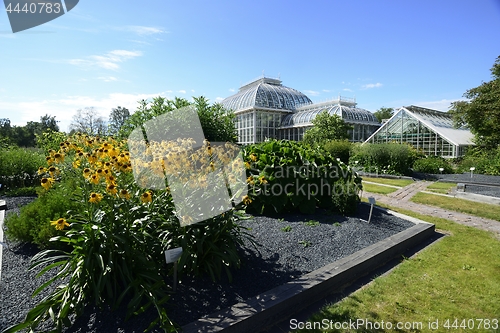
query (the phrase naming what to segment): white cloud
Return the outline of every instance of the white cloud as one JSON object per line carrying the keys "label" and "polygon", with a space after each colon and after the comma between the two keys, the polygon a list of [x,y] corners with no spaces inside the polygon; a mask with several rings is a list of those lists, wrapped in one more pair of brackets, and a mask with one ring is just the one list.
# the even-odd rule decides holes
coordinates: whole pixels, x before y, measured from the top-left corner
{"label": "white cloud", "polygon": [[321,91],[328,93],[332,92],[331,91],[326,89],[324,89]]}
{"label": "white cloud", "polygon": [[0,101],[0,110],[8,110],[15,116],[9,117],[14,125],[23,126],[29,121],[39,121],[40,117],[46,114],[57,117],[56,118],[62,131],[68,131],[71,120],[77,109],[88,107],[95,107],[98,113],[106,119],[109,115],[111,109],[120,106],[127,108],[133,113],[136,109],[139,101],[143,99],[150,99],[159,96],[163,96],[169,98],[173,98],[173,96],[166,96],[164,92],[150,94],[135,94],[113,93],[101,98],[97,98],[88,96],[69,96],[59,99],[25,102],[17,103]]}
{"label": "white cloud", "polygon": [[353,92],[353,90],[348,88],[345,88],[341,90],[344,90],[342,91]]}
{"label": "white cloud", "polygon": [[113,50],[103,55],[93,55],[85,58],[77,59],[71,59],[67,61],[69,64],[82,67],[98,67],[111,70],[118,70],[120,67],[119,63],[123,62],[130,59],[137,57],[142,56],[142,51]]}
{"label": "white cloud", "polygon": [[166,31],[161,28],[144,26],[128,26],[122,29],[126,30],[142,36],[147,35],[149,35],[167,33],[167,31]]}
{"label": "white cloud", "polygon": [[304,94],[305,93],[312,96],[318,96],[320,93],[318,91],[308,90],[304,90]]}
{"label": "white cloud", "polygon": [[379,83],[372,83],[363,85],[362,86],[363,89],[367,89],[378,88],[383,86],[383,84]]}
{"label": "white cloud", "polygon": [[105,82],[110,82],[117,81],[119,80],[115,77],[111,76],[106,76],[108,77],[98,77],[97,79],[101,80]]}
{"label": "white cloud", "polygon": [[230,92],[234,92],[237,91],[233,88],[230,88],[229,90]]}
{"label": "white cloud", "polygon": [[178,90],[177,92],[179,93],[186,94],[186,90]]}
{"label": "white cloud", "polygon": [[220,97],[216,97],[215,100],[215,102],[220,102],[224,100],[224,98]]}
{"label": "white cloud", "polygon": [[451,103],[457,101],[462,100],[464,100],[459,98],[457,99],[444,99],[436,101],[429,101],[419,102],[413,103],[413,105],[427,108],[435,110],[443,111],[447,112],[449,108]]}

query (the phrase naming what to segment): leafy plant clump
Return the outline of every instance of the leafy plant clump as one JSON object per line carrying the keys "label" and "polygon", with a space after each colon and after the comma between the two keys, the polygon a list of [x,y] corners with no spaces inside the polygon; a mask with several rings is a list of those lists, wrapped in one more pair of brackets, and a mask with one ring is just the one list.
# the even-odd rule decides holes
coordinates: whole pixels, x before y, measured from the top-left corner
{"label": "leafy plant clump", "polygon": [[362,168],[365,172],[385,174],[404,175],[411,175],[411,169],[415,161],[422,156],[411,146],[407,144],[394,143],[378,144],[355,145],[353,153],[350,160],[350,164]]}
{"label": "leafy plant clump", "polygon": [[246,146],[243,152],[247,174],[247,182],[249,186],[249,196],[245,199],[248,204],[248,210],[260,213],[277,213],[297,211],[304,213],[314,213],[317,206],[332,209],[345,214],[355,211],[359,200],[359,192],[361,188],[361,178],[354,173],[349,166],[339,161],[319,146],[311,147],[304,143],[284,140],[272,140],[262,143]]}
{"label": "leafy plant clump", "polygon": [[0,192],[7,192],[16,189],[27,187],[32,187],[38,184],[40,178],[37,172],[39,166],[45,163],[45,155],[39,150],[32,148],[25,148],[12,147],[8,148],[0,149]]}
{"label": "leafy plant clump", "polygon": [[[164,175],[183,171],[193,173],[192,167],[202,165],[196,172],[197,176],[211,178],[217,160],[228,158],[227,149],[219,149],[206,143],[197,150],[192,149],[193,140],[149,142],[143,156],[137,151],[129,151],[126,142],[81,135],[77,135],[60,144],[60,151],[51,151],[46,159],[47,167],[40,167],[42,189],[38,199],[21,213],[45,227],[51,227],[57,235],[50,239],[49,248],[37,254],[33,259],[31,269],[37,269],[42,274],[51,269],[58,269],[57,274],[36,290],[35,295],[50,286],[56,285],[50,294],[29,312],[24,321],[10,328],[5,332],[15,332],[28,328],[34,331],[43,322],[52,321],[56,332],[71,325],[70,316],[81,314],[85,306],[92,304],[102,308],[116,308],[126,299],[128,303],[128,317],[139,314],[149,307],[156,309],[158,316],[151,324],[150,328],[157,324],[167,332],[176,331],[178,327],[169,319],[163,304],[168,301],[170,288],[165,282],[170,271],[166,267],[164,250],[182,246],[183,252],[178,261],[181,274],[208,274],[215,280],[225,271],[231,279],[230,269],[241,265],[238,250],[245,238],[252,240],[243,228],[235,224],[235,208],[193,224],[193,214],[181,215],[174,204],[172,194]],[[20,219],[15,218],[8,223],[9,231],[26,227]],[[161,163],[169,151],[177,153],[169,164]],[[49,209],[37,216],[34,211],[45,204],[50,205]],[[205,181],[198,190],[204,196],[210,183]],[[61,203],[62,198],[69,199],[76,205],[69,207]],[[232,163],[239,170],[244,169],[243,161]],[[62,244],[66,246],[63,250],[56,250],[54,244]],[[163,184],[150,182],[152,178],[163,179]],[[228,184],[223,182],[211,185],[228,188]],[[188,189],[191,183],[185,182],[179,190]],[[59,202],[61,211],[55,210]]]}
{"label": "leafy plant clump", "polygon": [[55,249],[67,248],[64,243],[49,241],[52,237],[64,235],[64,232],[56,229],[50,222],[58,219],[62,216],[66,215],[68,211],[73,211],[78,210],[80,204],[74,200],[68,200],[67,192],[68,182],[63,186],[48,192],[39,190],[39,197],[28,205],[21,207],[19,215],[15,214],[10,214],[5,218],[6,234],[13,239],[36,244],[39,248],[44,249],[48,248]]}
{"label": "leafy plant clump", "polygon": [[318,221],[312,220],[310,220],[303,223],[307,226],[316,226],[320,225],[320,222]]}
{"label": "leafy plant clump", "polygon": [[416,172],[435,174],[443,173],[444,174],[450,174],[455,172],[452,167],[448,161],[441,157],[428,157],[416,160],[413,166],[413,170]]}
{"label": "leafy plant clump", "polygon": [[459,161],[458,166],[457,172],[470,172],[470,168],[473,167],[475,168],[475,173],[481,174],[496,175],[500,175],[500,147],[495,149],[475,148],[470,149],[463,158]]}
{"label": "leafy plant clump", "polygon": [[353,147],[352,143],[346,140],[333,140],[335,141],[330,141],[326,142],[323,146],[324,149],[331,154],[334,158],[338,158],[344,163],[348,164],[349,162]]}

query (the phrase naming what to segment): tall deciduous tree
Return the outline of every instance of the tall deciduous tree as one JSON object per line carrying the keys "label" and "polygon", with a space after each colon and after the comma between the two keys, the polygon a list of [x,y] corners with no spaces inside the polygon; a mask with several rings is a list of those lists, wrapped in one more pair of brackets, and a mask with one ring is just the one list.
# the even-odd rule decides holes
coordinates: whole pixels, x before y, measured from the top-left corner
{"label": "tall deciduous tree", "polygon": [[310,144],[321,144],[333,140],[343,140],[348,139],[348,131],[353,128],[346,123],[341,117],[335,114],[331,115],[325,110],[317,115],[312,122],[314,126],[306,131],[303,138],[303,141]]}
{"label": "tall deciduous tree", "polygon": [[76,114],[73,117],[72,122],[70,125],[70,132],[78,132],[90,135],[106,135],[106,125],[104,119],[99,115],[94,107],[85,107],[87,108],[77,110]]}
{"label": "tall deciduous tree", "polygon": [[483,82],[480,86],[467,90],[462,96],[470,100],[466,101],[458,101],[451,104],[449,112],[453,114],[456,127],[467,126],[475,136],[475,140],[477,144],[486,146],[488,148],[494,148],[500,146],[500,56],[498,56],[491,70],[493,79],[487,82]]}
{"label": "tall deciduous tree", "polygon": [[116,135],[129,117],[130,117],[130,113],[128,109],[127,108],[123,108],[120,106],[116,107],[118,108],[113,108],[109,116],[108,127],[108,134],[112,135]]}
{"label": "tall deciduous tree", "polygon": [[375,113],[374,111],[374,115],[380,123],[383,119],[387,119],[391,118],[394,113],[394,109],[393,108],[381,107]]}

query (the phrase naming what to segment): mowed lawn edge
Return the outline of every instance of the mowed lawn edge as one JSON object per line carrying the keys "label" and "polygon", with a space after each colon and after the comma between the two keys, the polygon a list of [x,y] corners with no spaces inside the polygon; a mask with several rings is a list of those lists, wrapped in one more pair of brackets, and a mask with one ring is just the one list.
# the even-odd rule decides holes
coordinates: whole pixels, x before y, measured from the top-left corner
{"label": "mowed lawn edge", "polygon": [[500,205],[487,204],[458,198],[447,197],[420,192],[410,199],[412,202],[439,207],[445,209],[490,219],[500,221]]}
{"label": "mowed lawn edge", "polygon": [[402,187],[404,187],[413,183],[414,183],[414,181],[410,179],[394,179],[386,178],[366,177],[362,177],[362,180],[381,184],[397,186]]}
{"label": "mowed lawn edge", "polygon": [[363,182],[363,191],[369,192],[372,193],[382,194],[384,195],[392,193],[398,190],[398,188],[396,188],[367,183]]}
{"label": "mowed lawn edge", "polygon": [[[449,332],[470,332],[472,329],[460,327],[463,320],[474,319],[475,332],[495,332],[494,326],[500,319],[500,278],[500,242],[492,233],[463,225],[444,219],[422,215],[412,211],[381,205],[392,210],[435,224],[437,231],[447,235],[443,238],[427,247],[410,258],[401,258],[401,263],[387,274],[377,277],[369,284],[338,302],[325,307],[309,319],[311,323],[343,323],[360,319],[380,323],[384,321],[394,325],[393,330],[385,329],[373,330],[366,327],[337,329],[325,328],[295,330],[291,332]],[[447,329],[443,327],[448,319],[451,326],[456,318],[459,327]],[[429,323],[438,320],[439,329],[433,330],[429,328]],[[398,322],[414,327],[394,330]],[[481,319],[487,319],[491,322],[487,330],[484,320],[482,328],[478,328]]]}

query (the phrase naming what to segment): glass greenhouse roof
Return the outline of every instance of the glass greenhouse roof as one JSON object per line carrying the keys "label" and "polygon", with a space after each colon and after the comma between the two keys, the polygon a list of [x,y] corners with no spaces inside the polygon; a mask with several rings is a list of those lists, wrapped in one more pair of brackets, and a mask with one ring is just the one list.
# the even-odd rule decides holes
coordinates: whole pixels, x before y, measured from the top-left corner
{"label": "glass greenhouse roof", "polygon": [[[413,130],[409,127],[418,126],[416,120],[451,143],[457,146],[473,145],[473,135],[467,128],[454,128],[451,114],[443,112],[416,106],[410,106],[397,109],[394,115],[365,142],[368,142],[379,133],[403,133]],[[402,121],[402,117],[409,117],[415,119],[415,121]]]}
{"label": "glass greenhouse roof", "polygon": [[287,87],[281,85],[281,80],[263,77],[241,87],[238,93],[223,100],[221,103],[225,108],[230,109],[236,112],[252,108],[260,108],[284,110],[292,111],[301,106],[312,104],[312,101],[304,94],[297,90]]}
{"label": "glass greenhouse roof", "polygon": [[338,100],[315,104],[308,106],[301,107],[296,113],[290,114],[285,116],[280,127],[306,126],[312,124],[312,120],[320,113],[325,110],[331,115],[335,114],[340,116],[345,121],[349,123],[358,123],[365,124],[380,125],[376,117],[369,111],[355,107],[355,103],[346,103],[339,98]]}

